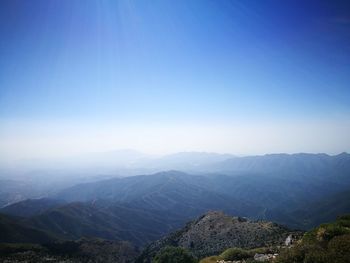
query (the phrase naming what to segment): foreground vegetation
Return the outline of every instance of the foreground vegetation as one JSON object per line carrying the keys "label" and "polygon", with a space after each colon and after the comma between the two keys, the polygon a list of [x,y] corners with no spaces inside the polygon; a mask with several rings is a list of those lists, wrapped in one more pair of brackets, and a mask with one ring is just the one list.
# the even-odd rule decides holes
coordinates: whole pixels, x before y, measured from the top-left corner
{"label": "foreground vegetation", "polygon": [[227,249],[219,255],[215,256],[207,257],[199,261],[201,262],[198,263],[216,263],[216,262],[221,260],[228,261],[236,261],[243,260],[248,263],[255,262],[259,262],[254,260],[254,256],[257,254],[274,254],[278,252],[279,252],[279,247],[267,247],[251,249],[245,249],[239,248],[233,247],[235,248],[231,248]]}
{"label": "foreground vegetation", "polygon": [[254,262],[254,254],[271,254],[278,253],[278,257],[269,260],[275,263],[350,263],[350,215],[345,215],[337,218],[335,222],[320,225],[320,226],[308,232],[298,241],[290,247],[259,248],[255,249],[229,248],[219,255],[215,256],[207,257],[201,260],[200,263],[215,263],[220,260],[233,261],[245,260],[245,262]]}
{"label": "foreground vegetation", "polygon": [[300,242],[292,248],[283,250],[275,262],[280,263],[297,263],[301,262],[306,263],[345,263],[350,262],[350,215],[345,215],[338,218],[335,222],[327,224],[323,224],[311,231],[306,233]]}
{"label": "foreground vegetation", "polygon": [[197,263],[197,261],[195,257],[194,257],[187,251],[184,249],[185,248],[168,246],[161,250],[155,257],[153,261],[153,263]]}
{"label": "foreground vegetation", "polygon": [[89,262],[98,263],[132,263],[139,252],[129,242],[121,241],[111,241],[99,239],[82,239],[75,241],[69,241],[49,243],[44,245],[15,243],[0,243],[0,262],[16,263],[21,262],[31,262],[35,263],[48,262],[73,263],[85,263]]}
{"label": "foreground vegetation", "polygon": [[[292,245],[287,247],[278,245],[251,249],[234,247],[224,250],[221,254],[200,259],[201,257],[196,256],[190,249],[187,250],[180,246],[165,246],[152,257],[138,262],[167,263],[215,263],[219,261],[233,261],[250,263],[255,262],[267,261],[275,263],[350,263],[350,215],[346,215],[337,218],[335,222],[322,225],[304,234],[302,238],[298,239]],[[139,254],[139,251],[128,242],[120,241],[110,241],[99,239],[81,239],[76,241],[70,241],[49,243],[45,245],[15,243],[17,244],[4,243],[0,244],[0,262],[59,262],[64,263],[73,262],[91,262],[100,263],[116,262],[123,263],[134,262]],[[272,256],[267,259],[262,260],[257,258],[257,256]]]}

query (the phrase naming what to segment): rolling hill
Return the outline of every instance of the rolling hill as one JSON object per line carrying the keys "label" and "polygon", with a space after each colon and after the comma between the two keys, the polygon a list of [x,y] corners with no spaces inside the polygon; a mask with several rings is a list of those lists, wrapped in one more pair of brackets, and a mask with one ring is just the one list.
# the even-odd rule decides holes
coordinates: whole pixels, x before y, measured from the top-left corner
{"label": "rolling hill", "polygon": [[21,223],[44,231],[57,238],[65,240],[78,239],[83,237],[90,238],[97,237],[112,240],[129,241],[138,246],[142,246],[147,243],[156,239],[168,232],[179,226],[179,222],[172,218],[170,214],[164,215],[160,215],[154,212],[140,209],[135,209],[122,206],[115,203],[104,202],[82,203],[72,203],[52,209],[38,215],[22,220]]}
{"label": "rolling hill", "polygon": [[28,199],[15,203],[9,205],[4,207],[5,208],[0,209],[0,212],[10,215],[21,217],[29,217],[45,212],[46,210],[60,206],[66,203],[65,201],[56,199],[44,198],[41,198],[37,199]]}
{"label": "rolling hill", "polygon": [[169,171],[148,175],[136,176],[124,178],[118,178],[92,183],[77,185],[71,188],[66,189],[54,197],[65,200],[68,202],[80,201],[105,200],[122,203],[129,207],[149,209],[166,212],[176,213],[181,217],[186,220],[212,209],[221,209],[233,214],[239,214],[243,216],[255,216],[262,208],[241,199],[238,199],[215,190],[213,178],[202,176],[190,175],[182,172],[174,171]]}
{"label": "rolling hill", "polygon": [[51,236],[44,231],[36,229],[25,224],[23,224],[16,218],[1,214],[0,215],[0,243],[4,242],[9,243],[45,243],[53,241],[54,237]]}

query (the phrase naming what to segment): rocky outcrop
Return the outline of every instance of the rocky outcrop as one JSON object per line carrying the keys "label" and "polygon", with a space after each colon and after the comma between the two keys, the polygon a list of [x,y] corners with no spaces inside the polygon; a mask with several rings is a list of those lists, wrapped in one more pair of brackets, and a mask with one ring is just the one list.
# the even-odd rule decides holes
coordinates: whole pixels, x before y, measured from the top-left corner
{"label": "rocky outcrop", "polygon": [[228,248],[232,247],[247,248],[266,247],[276,245],[283,245],[287,237],[293,233],[291,230],[271,222],[259,221],[252,221],[245,218],[229,216],[221,212],[211,211],[202,216],[196,220],[187,224],[184,228],[171,234],[166,237],[155,242],[148,246],[141,257],[141,262],[147,262],[162,248],[166,246],[178,246],[183,247],[199,258],[211,255],[219,254]]}

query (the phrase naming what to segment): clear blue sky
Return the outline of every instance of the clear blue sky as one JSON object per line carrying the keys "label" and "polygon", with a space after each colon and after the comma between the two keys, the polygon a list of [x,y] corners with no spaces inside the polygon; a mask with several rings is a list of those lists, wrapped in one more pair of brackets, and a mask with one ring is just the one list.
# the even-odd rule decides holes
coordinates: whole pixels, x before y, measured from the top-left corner
{"label": "clear blue sky", "polygon": [[[141,131],[151,125],[165,132],[174,129],[186,129],[186,123],[196,127],[209,127],[213,124],[232,127],[227,130],[227,147],[213,147],[204,143],[189,145],[185,150],[217,150],[236,152],[235,142],[230,141],[229,134],[233,126],[245,127],[240,131],[256,129],[259,134],[270,124],[270,139],[274,137],[273,130],[281,137],[287,128],[286,123],[298,125],[305,124],[304,130],[299,132],[300,142],[308,141],[302,133],[310,128],[320,131],[334,124],[335,130],[324,135],[339,137],[337,142],[319,149],[304,147],[299,150],[332,152],[349,149],[348,137],[350,112],[350,1],[285,1],[163,0],[145,1],[40,0],[1,0],[0,5],[0,119],[2,123],[0,130],[0,143],[3,147],[2,155],[24,151],[29,155],[36,147],[34,140],[41,137],[39,130],[45,127],[44,134],[48,140],[64,140],[70,133],[79,138],[84,129],[102,128],[101,133],[116,131],[121,125],[133,132],[136,126]],[[255,149],[252,145],[247,145],[251,152],[283,151],[283,147]],[[140,134],[129,141],[139,140],[139,144],[130,143],[131,148],[141,144]],[[111,147],[117,148],[127,146],[116,141]],[[177,150],[173,147],[163,147],[158,151]],[[186,140],[191,141],[197,131],[193,132]],[[55,127],[50,130],[48,126],[61,126],[59,133]],[[52,147],[41,142],[40,148]],[[90,150],[103,150],[104,146],[96,147]],[[247,152],[242,147],[238,147],[238,152]],[[299,151],[286,146],[286,151]],[[208,133],[207,140],[214,140]],[[178,134],[177,141],[183,139]],[[152,149],[150,144],[145,150]],[[292,141],[299,141],[297,136]]]}

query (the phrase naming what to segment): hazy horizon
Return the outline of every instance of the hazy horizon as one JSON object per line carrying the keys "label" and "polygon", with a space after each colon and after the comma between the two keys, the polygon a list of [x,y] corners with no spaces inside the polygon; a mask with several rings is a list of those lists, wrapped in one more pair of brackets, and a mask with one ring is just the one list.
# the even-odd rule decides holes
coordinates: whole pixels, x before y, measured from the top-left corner
{"label": "hazy horizon", "polygon": [[[226,159],[258,156],[277,155],[297,155],[302,154],[311,155],[324,154],[330,156],[336,156],[342,154],[350,154],[346,151],[329,153],[329,152],[320,151],[310,152],[301,151],[289,152],[284,151],[276,152],[265,152],[249,154],[244,154],[233,152],[225,152],[198,150],[172,151],[172,152],[155,153],[147,152],[129,148],[122,148],[120,149],[114,149],[103,151],[88,151],[84,152],[50,156],[50,155],[37,156],[33,155],[29,158],[5,159],[1,159],[0,164],[0,168],[8,168],[12,169],[16,167],[30,171],[32,169],[40,169],[40,167],[44,169],[55,169],[59,168],[63,169],[75,167],[78,168],[89,168],[97,165],[102,168],[105,166],[111,166],[118,167],[122,165],[128,166],[130,161],[132,162],[143,161],[160,161],[165,158],[180,156],[183,158],[182,161],[191,161],[191,157],[197,157],[201,155],[205,156],[216,155],[226,156]],[[146,166],[149,164],[145,163],[143,164]]]}

